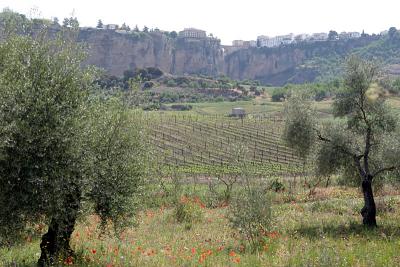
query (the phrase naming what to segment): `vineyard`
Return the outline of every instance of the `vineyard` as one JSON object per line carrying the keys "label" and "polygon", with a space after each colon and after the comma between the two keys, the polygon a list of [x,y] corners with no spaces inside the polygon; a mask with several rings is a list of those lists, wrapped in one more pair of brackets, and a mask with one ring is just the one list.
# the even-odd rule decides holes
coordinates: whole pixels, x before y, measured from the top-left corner
{"label": "vineyard", "polygon": [[245,167],[258,175],[273,174],[293,174],[305,172],[305,165],[304,160],[295,155],[293,151],[281,142],[282,119],[278,117],[261,116],[248,118],[235,118],[218,115],[211,116],[191,115],[178,115],[152,114],[146,120],[150,130],[150,139],[158,159],[165,167],[177,167],[183,171],[207,173],[217,170],[228,172],[240,171],[238,166]]}

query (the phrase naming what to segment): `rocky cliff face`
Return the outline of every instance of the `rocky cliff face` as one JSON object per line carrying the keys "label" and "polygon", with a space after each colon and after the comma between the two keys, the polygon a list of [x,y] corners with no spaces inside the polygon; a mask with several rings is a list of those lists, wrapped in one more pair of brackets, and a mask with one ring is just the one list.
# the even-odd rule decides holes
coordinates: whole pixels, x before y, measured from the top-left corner
{"label": "rocky cliff face", "polygon": [[181,75],[186,73],[191,74],[195,73],[209,75],[218,75],[223,70],[223,50],[221,49],[218,41],[211,39],[198,40],[194,39],[171,38],[161,33],[156,32],[148,33],[143,33],[135,35],[129,34],[123,34],[112,31],[104,30],[85,30],[80,32],[79,40],[85,42],[88,46],[89,56],[85,63],[95,65],[103,68],[113,75],[121,76],[125,70],[146,67],[157,67],[166,72]]}
{"label": "rocky cliff face", "polygon": [[[295,83],[300,83],[312,81],[321,74],[322,70],[320,65],[316,64],[305,64],[316,59],[343,59],[352,51],[357,48],[365,46],[370,43],[377,40],[377,36],[368,38],[362,38],[344,41],[307,43],[285,46],[274,48],[252,48],[239,50],[225,56],[224,74],[234,79],[253,79],[258,80],[265,84],[280,85],[290,82]],[[338,64],[335,61],[333,65]]]}
{"label": "rocky cliff face", "polygon": [[265,84],[280,85],[289,82],[299,83],[300,82],[313,81],[321,72],[318,66],[311,66],[307,63],[312,59],[333,57],[338,58],[346,56],[353,49],[367,45],[378,38],[362,38],[345,41],[307,43],[275,48],[254,48],[235,50],[231,52],[225,52],[218,40],[210,39],[171,38],[160,32],[129,34],[123,34],[113,31],[92,29],[80,31],[79,40],[85,42],[89,47],[89,56],[85,64],[92,64],[103,68],[113,75],[121,76],[125,70],[146,67],[157,67],[165,72],[178,75],[189,74],[201,74],[213,76],[224,74],[234,79],[256,79]]}

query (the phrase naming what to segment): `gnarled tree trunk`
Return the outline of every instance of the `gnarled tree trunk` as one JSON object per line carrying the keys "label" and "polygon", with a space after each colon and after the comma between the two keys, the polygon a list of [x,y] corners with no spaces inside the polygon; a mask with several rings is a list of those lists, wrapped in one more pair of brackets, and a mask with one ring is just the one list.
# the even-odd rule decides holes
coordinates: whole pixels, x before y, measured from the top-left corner
{"label": "gnarled tree trunk", "polygon": [[366,226],[371,227],[375,227],[377,226],[376,221],[376,207],[373,194],[372,187],[372,176],[369,176],[363,180],[362,183],[362,189],[364,197],[364,206],[361,211],[361,214],[363,218],[363,224]]}
{"label": "gnarled tree trunk", "polygon": [[69,195],[66,199],[67,204],[64,210],[61,212],[59,217],[52,217],[47,233],[43,235],[40,246],[41,250],[41,255],[38,261],[38,266],[42,267],[46,266],[59,265],[69,258],[74,256],[74,252],[70,246],[70,241],[74,228],[80,205],[80,194],[76,192],[74,195]]}

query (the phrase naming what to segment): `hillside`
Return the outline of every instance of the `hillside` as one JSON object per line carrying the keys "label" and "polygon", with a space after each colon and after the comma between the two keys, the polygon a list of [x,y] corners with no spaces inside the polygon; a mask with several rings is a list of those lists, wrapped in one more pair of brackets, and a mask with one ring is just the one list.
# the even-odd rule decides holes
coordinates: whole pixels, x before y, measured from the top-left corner
{"label": "hillside", "polygon": [[298,83],[311,82],[317,79],[327,79],[338,76],[341,72],[343,60],[349,55],[354,53],[366,58],[372,58],[382,63],[384,67],[390,69],[391,65],[399,62],[397,54],[400,54],[400,42],[391,40],[387,37],[377,36],[367,36],[356,39],[307,43],[283,46],[276,48],[252,48],[242,49],[229,53],[224,51],[218,40],[210,38],[204,39],[178,38],[172,38],[161,32],[156,32],[129,34],[120,34],[113,31],[97,30],[81,30],[79,39],[89,45],[89,57],[86,63],[95,65],[103,68],[113,75],[121,76],[125,70],[148,67],[157,67],[165,72],[177,75],[198,74],[213,76],[224,75],[237,80],[252,79],[257,80],[264,84],[277,85],[283,85],[287,83]]}
{"label": "hillside", "polygon": [[[138,68],[157,67],[165,73],[176,75],[197,75],[218,76],[225,75],[232,79],[238,80],[253,79],[269,85],[278,86],[288,83],[301,83],[329,79],[340,75],[343,61],[348,55],[354,53],[366,58],[371,58],[380,62],[384,68],[395,74],[399,74],[400,52],[400,40],[398,32],[393,32],[389,35],[364,35],[360,38],[317,42],[306,42],[281,46],[273,48],[261,47],[234,49],[221,45],[219,39],[213,37],[195,38],[182,37],[158,29],[146,31],[109,30],[93,28],[80,28],[78,37],[78,41],[85,43],[88,49],[88,57],[84,64],[97,66],[103,68],[111,75],[122,76],[125,71]],[[66,28],[47,20],[29,20],[17,13],[10,14],[0,14],[0,39],[3,34],[1,29],[10,17],[24,30],[29,28],[29,31],[19,31],[32,34],[45,26],[54,34]],[[28,28],[24,25],[29,24]]]}

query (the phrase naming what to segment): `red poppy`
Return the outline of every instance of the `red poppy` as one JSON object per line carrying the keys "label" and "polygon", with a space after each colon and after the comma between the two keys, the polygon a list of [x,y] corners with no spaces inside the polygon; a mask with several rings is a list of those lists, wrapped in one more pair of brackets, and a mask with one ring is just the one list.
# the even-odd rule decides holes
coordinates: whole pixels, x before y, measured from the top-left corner
{"label": "red poppy", "polygon": [[65,259],[64,264],[68,265],[72,265],[73,264],[73,260],[72,256],[69,256]]}

